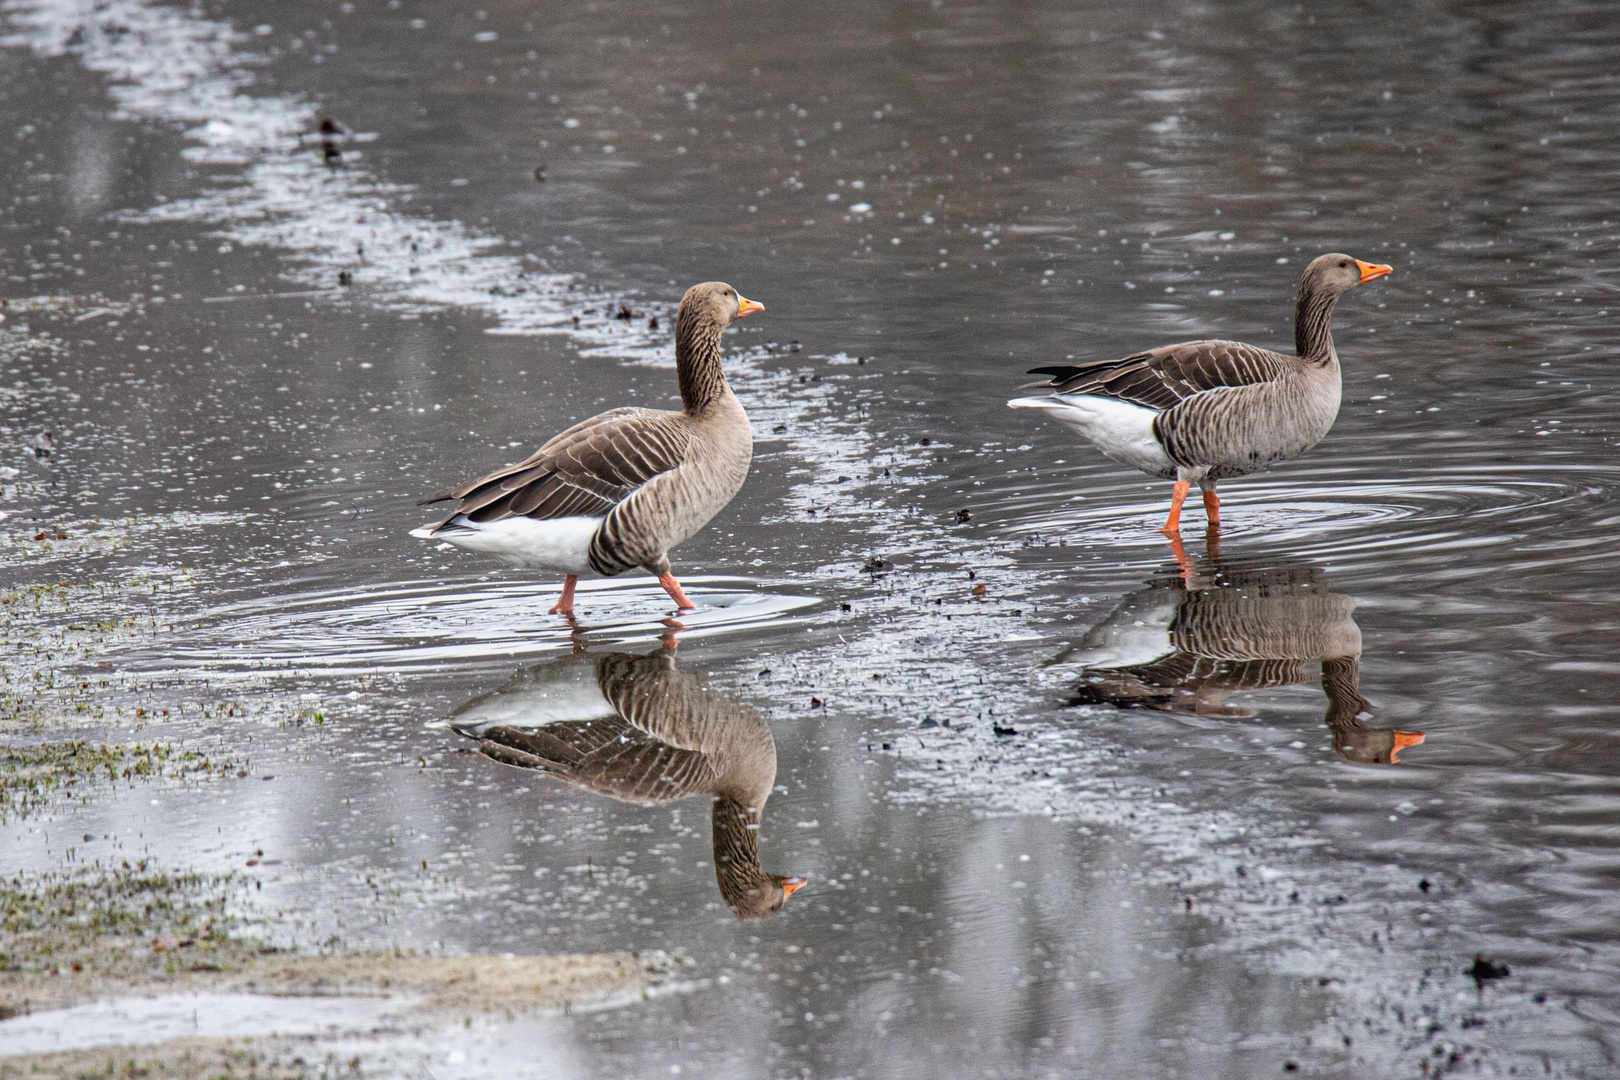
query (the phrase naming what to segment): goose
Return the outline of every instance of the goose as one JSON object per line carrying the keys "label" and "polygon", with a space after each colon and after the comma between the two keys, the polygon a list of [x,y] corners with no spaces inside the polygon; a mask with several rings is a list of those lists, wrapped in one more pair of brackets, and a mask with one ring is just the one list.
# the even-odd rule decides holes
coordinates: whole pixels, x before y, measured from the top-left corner
{"label": "goose", "polygon": [[553,437],[530,457],[474,480],[435,493],[417,505],[459,500],[457,508],[442,521],[412,530],[410,535],[496,556],[508,564],[565,574],[561,597],[549,613],[571,616],[577,578],[588,573],[610,578],[637,566],[654,575],[681,611],[695,610],[671,570],[668,551],[702,529],[741,489],[751,464],[752,436],[748,418],[725,378],[721,363],[721,334],[734,320],[764,309],[724,282],[710,281],[687,289],[677,312],[675,332],[676,369],[683,409],[675,411],[630,407],[613,409],[581,422]]}
{"label": "goose", "polygon": [[759,826],[776,776],[776,749],[769,726],[756,710],[675,667],[673,646],[645,654],[580,655],[528,669],[498,690],[470,701],[453,712],[451,728],[478,741],[480,753],[497,762],[547,773],[578,787],[629,803],[653,805],[705,794],[713,797],[711,816],[715,873],[722,898],[738,919],[755,920],[772,916],[807,879],[768,873],[761,868],[758,849]]}
{"label": "goose", "polygon": [[1212,547],[1209,564],[1200,569],[1173,540],[1178,566],[1128,597],[1058,660],[1082,665],[1072,704],[1101,704],[1212,718],[1248,719],[1257,711],[1226,702],[1230,693],[1313,681],[1309,666],[1319,663],[1333,750],[1359,764],[1397,764],[1400,750],[1424,742],[1424,732],[1369,727],[1360,720],[1373,706],[1359,693],[1360,630],[1353,618],[1355,599],[1332,590],[1314,566],[1266,560],[1223,559]]}
{"label": "goose", "polygon": [[1327,434],[1337,416],[1341,394],[1340,364],[1330,333],[1330,319],[1340,296],[1349,289],[1391,274],[1393,268],[1334,253],[1314,258],[1302,275],[1297,298],[1294,357],[1231,340],[1202,340],[1169,345],[1117,359],[1031,369],[1030,373],[1050,376],[1047,382],[1028,384],[1051,392],[1009,401],[1009,407],[1040,409],[1087,438],[1107,457],[1156,477],[1175,480],[1171,509],[1162,533],[1177,535],[1182,505],[1193,483],[1200,485],[1209,526],[1219,527],[1218,481],[1251,473],[1307,452]]}

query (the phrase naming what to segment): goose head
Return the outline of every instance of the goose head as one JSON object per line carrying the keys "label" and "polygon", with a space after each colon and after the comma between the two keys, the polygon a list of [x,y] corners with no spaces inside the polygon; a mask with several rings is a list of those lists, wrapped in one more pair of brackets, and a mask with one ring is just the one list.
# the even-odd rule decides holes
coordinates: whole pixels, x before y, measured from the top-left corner
{"label": "goose head", "polygon": [[760,871],[756,866],[753,871],[723,876],[720,880],[722,896],[728,907],[739,920],[754,921],[770,918],[779,912],[789,896],[807,882],[806,878],[798,876],[786,876]]}
{"label": "goose head", "polygon": [[1314,259],[1305,269],[1301,282],[1301,293],[1321,292],[1336,296],[1361,284],[1376,280],[1392,273],[1393,269],[1390,265],[1367,263],[1341,253],[1329,253]]}
{"label": "goose head", "polygon": [[1397,754],[1408,747],[1424,743],[1425,732],[1382,728],[1371,728],[1357,724],[1353,726],[1335,727],[1332,731],[1332,745],[1334,750],[1349,761],[1359,764],[1400,764]]}
{"label": "goose head", "polygon": [[734,320],[763,309],[764,305],[741,296],[736,289],[724,282],[712,281],[692,286],[685,294],[681,302],[679,316],[695,317],[723,329],[730,325]]}

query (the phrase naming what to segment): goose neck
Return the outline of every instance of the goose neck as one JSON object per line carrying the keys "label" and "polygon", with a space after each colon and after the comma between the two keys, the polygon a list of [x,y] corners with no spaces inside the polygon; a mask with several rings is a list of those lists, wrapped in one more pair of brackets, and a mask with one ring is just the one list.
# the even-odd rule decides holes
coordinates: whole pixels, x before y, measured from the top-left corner
{"label": "goose neck", "polygon": [[684,409],[689,414],[698,414],[731,392],[722,370],[721,357],[721,327],[708,318],[686,310],[677,315],[676,336],[676,356],[679,387]]}
{"label": "goose neck", "polygon": [[1322,659],[1322,686],[1329,703],[1325,720],[1328,727],[1335,731],[1349,731],[1363,728],[1359,716],[1373,707],[1359,692],[1359,656],[1345,656]]}
{"label": "goose neck", "polygon": [[730,795],[716,796],[712,809],[712,837],[716,877],[723,893],[728,896],[740,886],[761,874],[758,847],[758,836],[763,806],[747,804]]}
{"label": "goose neck", "polygon": [[1309,281],[1301,285],[1296,308],[1296,352],[1299,357],[1325,364],[1337,358],[1330,332],[1331,317],[1338,301],[1338,294],[1321,286],[1319,282]]}

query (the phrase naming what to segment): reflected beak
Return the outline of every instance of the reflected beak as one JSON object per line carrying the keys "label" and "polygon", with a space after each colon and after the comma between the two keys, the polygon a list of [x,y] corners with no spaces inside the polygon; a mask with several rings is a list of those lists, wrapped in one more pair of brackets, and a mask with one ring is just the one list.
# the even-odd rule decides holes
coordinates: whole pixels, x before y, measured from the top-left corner
{"label": "reflected beak", "polygon": [[1393,745],[1390,758],[1391,764],[1398,764],[1397,756],[1400,751],[1410,746],[1419,745],[1425,741],[1425,733],[1420,731],[1406,731],[1394,730],[1393,735]]}
{"label": "reflected beak", "polygon": [[739,308],[737,313],[737,317],[741,317],[746,316],[754,312],[764,310],[764,305],[755,301],[743,298],[739,294]]}
{"label": "reflected beak", "polygon": [[784,900],[800,888],[807,884],[808,878],[802,877],[794,877],[785,879],[782,883],[784,895]]}
{"label": "reflected beak", "polygon": [[1366,263],[1356,259],[1356,264],[1360,272],[1360,283],[1366,283],[1383,277],[1392,273],[1393,268],[1388,265]]}

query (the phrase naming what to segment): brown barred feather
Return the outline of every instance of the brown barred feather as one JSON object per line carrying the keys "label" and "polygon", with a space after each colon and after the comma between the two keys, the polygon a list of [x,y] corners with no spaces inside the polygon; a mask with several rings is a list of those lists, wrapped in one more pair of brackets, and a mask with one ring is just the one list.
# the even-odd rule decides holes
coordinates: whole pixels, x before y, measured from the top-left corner
{"label": "brown barred feather", "polygon": [[604,516],[647,481],[682,464],[693,436],[679,413],[637,408],[621,408],[593,417],[555,436],[529,458],[423,500],[423,504],[451,499],[461,500],[456,512],[481,523],[522,516],[543,520],[571,516]]}
{"label": "brown barred feather", "polygon": [[559,774],[576,784],[623,801],[647,804],[674,800],[709,791],[718,780],[705,754],[661,744],[619,717],[553,723],[531,731],[501,726],[481,732],[480,750],[494,759]]}
{"label": "brown barred feather", "polygon": [[1218,388],[1249,386],[1276,381],[1301,365],[1298,359],[1247,344],[1221,340],[1202,340],[1169,345],[1118,359],[1032,369],[1030,373],[1050,375],[1047,382],[1026,384],[1026,388],[1041,388],[1055,394],[1083,394],[1110,397],[1162,412],[1199,393]]}

